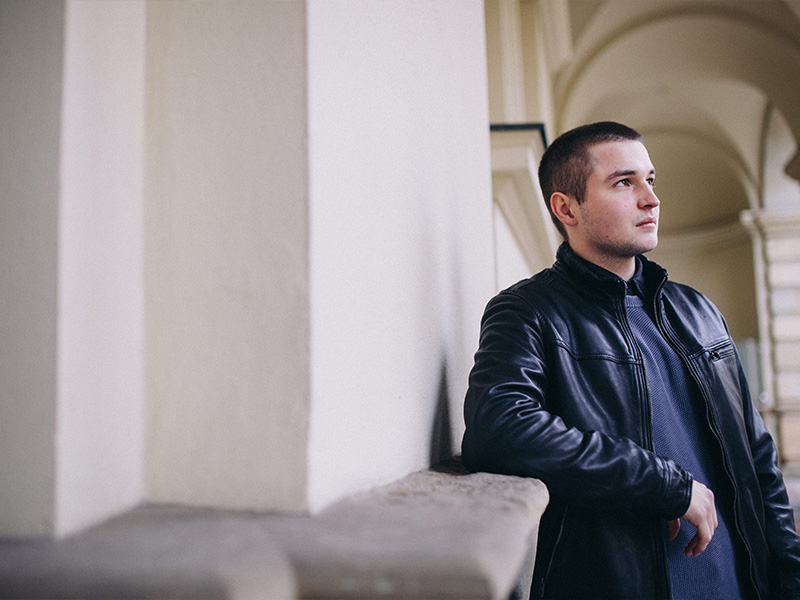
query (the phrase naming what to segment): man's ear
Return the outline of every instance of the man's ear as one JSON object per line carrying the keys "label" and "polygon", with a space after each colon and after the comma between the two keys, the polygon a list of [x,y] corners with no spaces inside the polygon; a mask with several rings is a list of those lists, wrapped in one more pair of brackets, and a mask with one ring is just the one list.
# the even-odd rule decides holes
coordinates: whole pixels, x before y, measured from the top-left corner
{"label": "man's ear", "polygon": [[569,195],[559,192],[554,192],[550,198],[550,204],[553,214],[567,227],[574,226],[577,222],[574,212],[574,208],[577,204],[577,201]]}

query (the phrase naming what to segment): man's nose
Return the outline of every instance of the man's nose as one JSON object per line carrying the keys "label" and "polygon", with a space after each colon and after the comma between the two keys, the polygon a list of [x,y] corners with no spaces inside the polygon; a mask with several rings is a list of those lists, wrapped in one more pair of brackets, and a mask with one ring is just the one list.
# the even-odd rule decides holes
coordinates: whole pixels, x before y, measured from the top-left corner
{"label": "man's nose", "polygon": [[644,187],[639,199],[639,202],[642,207],[649,208],[657,207],[660,205],[660,201],[653,189],[650,185]]}

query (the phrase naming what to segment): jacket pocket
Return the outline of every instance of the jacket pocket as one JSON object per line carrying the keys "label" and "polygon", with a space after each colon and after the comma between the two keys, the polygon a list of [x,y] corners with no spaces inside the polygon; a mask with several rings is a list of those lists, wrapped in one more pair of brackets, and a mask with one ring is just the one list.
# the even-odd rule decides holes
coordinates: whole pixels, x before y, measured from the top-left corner
{"label": "jacket pocket", "polygon": [[714,363],[724,359],[735,355],[735,348],[732,340],[726,339],[703,349],[712,363]]}

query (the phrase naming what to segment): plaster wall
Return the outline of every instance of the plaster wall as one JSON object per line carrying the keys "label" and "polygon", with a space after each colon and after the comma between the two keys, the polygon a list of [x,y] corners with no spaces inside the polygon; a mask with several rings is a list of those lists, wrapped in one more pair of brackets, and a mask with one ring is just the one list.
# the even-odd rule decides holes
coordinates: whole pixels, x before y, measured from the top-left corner
{"label": "plaster wall", "polygon": [[470,0],[392,2],[309,0],[308,9],[310,215],[311,229],[311,411],[309,453],[309,502],[313,511],[353,491],[387,482],[430,463],[433,438],[444,435],[451,449],[459,445],[463,429],[461,408],[483,308],[494,292],[489,135],[483,2]]}
{"label": "plaster wall", "polygon": [[305,9],[304,2],[175,2],[149,2],[147,8],[147,149],[145,218],[146,422],[146,496],[149,500],[237,508],[299,510],[305,509],[307,423],[309,402],[308,249],[306,114]]}
{"label": "plaster wall", "polygon": [[522,252],[504,214],[495,206],[493,210],[494,228],[494,240],[496,271],[496,287],[498,292],[514,284],[535,274]]}
{"label": "plaster wall", "polygon": [[66,2],[60,149],[60,190],[58,208],[58,302],[56,458],[56,535],[65,535],[136,504],[142,498],[143,326],[142,269],[142,185],[143,165],[145,2],[139,1],[73,0]]}
{"label": "plaster wall", "polygon": [[[543,12],[549,10],[540,2],[520,2],[520,9],[524,79],[524,90],[526,105],[526,121],[543,123],[546,135],[551,139],[555,138],[553,94],[551,73],[556,71],[561,61],[571,54],[571,38],[557,32],[564,26],[557,21],[546,21]],[[561,10],[558,4],[552,3],[548,9],[559,14]]]}
{"label": "plaster wall", "polygon": [[59,186],[59,148],[62,54],[64,23],[64,2],[22,1],[0,3],[0,140],[0,190],[0,282],[0,411],[0,533],[7,535],[48,535],[54,528],[55,423],[56,409],[57,262]]}
{"label": "plaster wall", "polygon": [[503,62],[506,58],[503,52],[504,46],[503,25],[500,10],[500,4],[498,0],[485,0],[484,5],[485,35],[487,42],[487,92],[489,99],[489,115],[491,123],[511,122],[510,116],[505,115],[505,101],[506,87],[504,79],[504,69]]}
{"label": "plaster wall", "polygon": [[798,148],[785,120],[779,111],[773,109],[770,113],[765,132],[765,138],[763,144],[763,177],[762,208],[769,211],[797,211],[800,207],[800,183],[787,175],[783,169]]}
{"label": "plaster wall", "polygon": [[[759,335],[755,293],[749,291],[755,289],[755,274],[752,265],[752,244],[744,231],[737,230],[718,244],[707,239],[679,237],[673,239],[665,236],[660,242],[658,248],[647,255],[668,270],[670,279],[694,287],[711,299],[724,315],[734,339],[758,339]],[[737,273],[737,278],[731,278],[730,273]]]}

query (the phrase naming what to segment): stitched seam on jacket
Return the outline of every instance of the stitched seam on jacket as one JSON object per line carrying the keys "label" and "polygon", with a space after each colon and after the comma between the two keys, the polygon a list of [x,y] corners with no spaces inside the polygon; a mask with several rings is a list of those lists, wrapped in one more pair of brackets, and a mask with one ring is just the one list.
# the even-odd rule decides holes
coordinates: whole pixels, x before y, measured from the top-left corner
{"label": "stitched seam on jacket", "polygon": [[505,290],[502,294],[513,296],[519,300],[527,306],[541,323],[547,323],[549,331],[553,333],[554,340],[557,345],[562,348],[576,361],[587,360],[607,360],[619,364],[641,364],[641,362],[632,356],[622,356],[606,353],[577,353],[564,341],[559,337],[555,328],[549,318],[540,311],[533,305],[521,294],[512,290]]}

